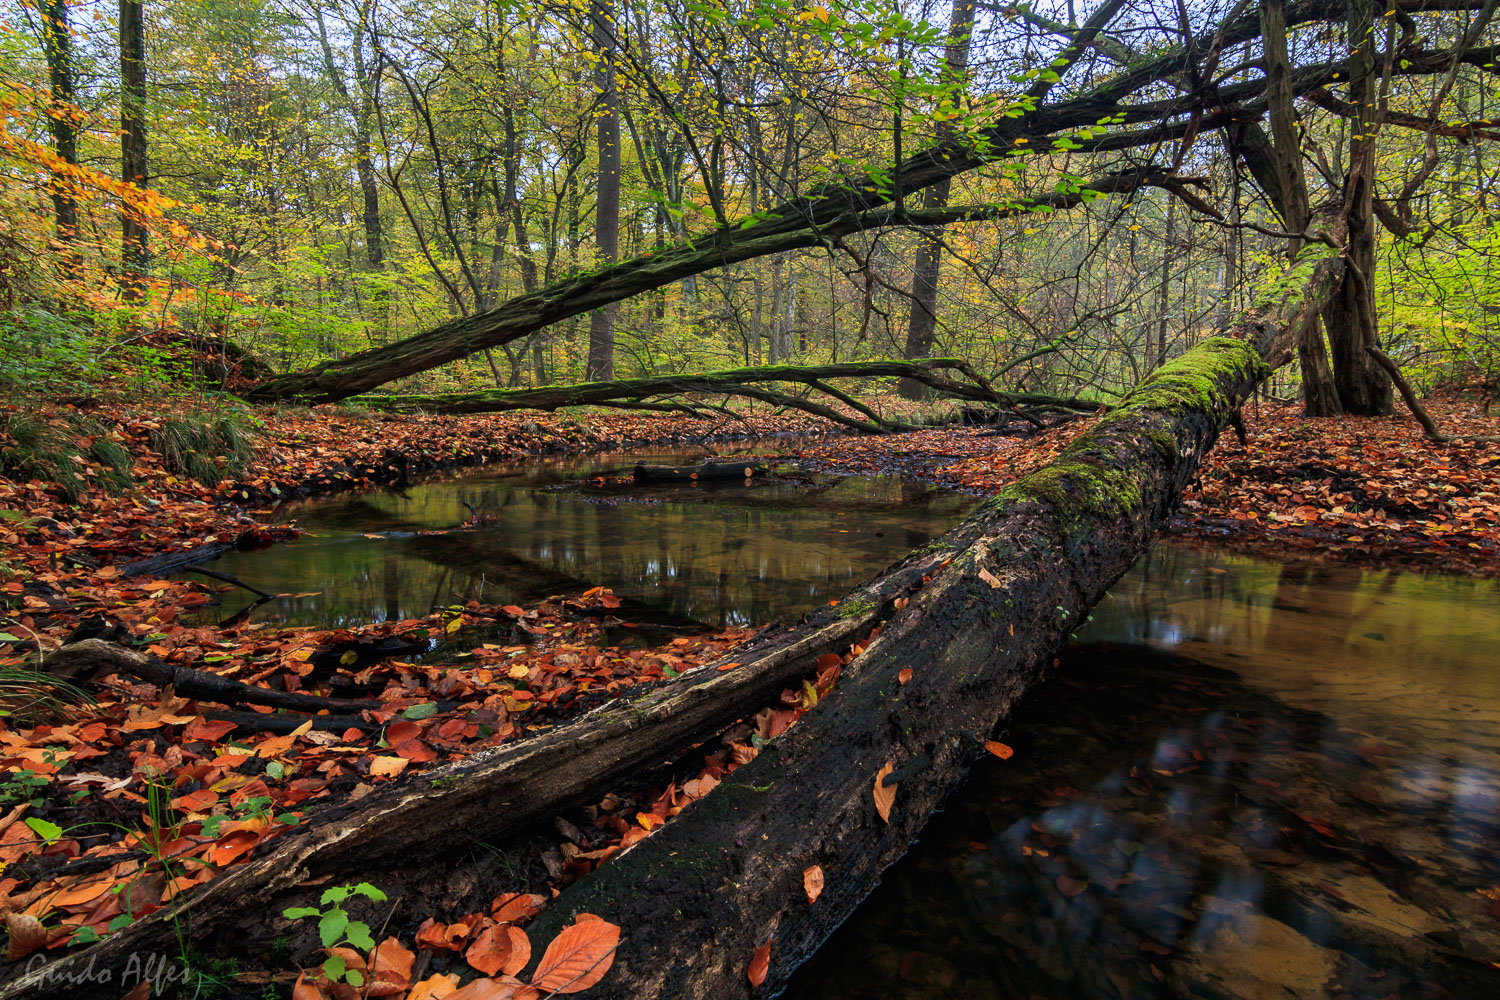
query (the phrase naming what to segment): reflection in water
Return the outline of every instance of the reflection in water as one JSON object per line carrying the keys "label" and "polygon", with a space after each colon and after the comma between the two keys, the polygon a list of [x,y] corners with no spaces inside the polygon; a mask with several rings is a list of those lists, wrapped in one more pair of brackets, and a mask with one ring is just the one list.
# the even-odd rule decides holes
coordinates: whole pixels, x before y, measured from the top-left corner
{"label": "reflection in water", "polygon": [[[262,620],[334,626],[425,616],[434,605],[477,599],[493,604],[522,603],[602,585],[675,616],[711,624],[749,625],[796,618],[848,590],[951,526],[977,501],[969,497],[899,477],[816,477],[812,480],[640,487],[578,482],[584,477],[626,473],[637,460],[683,462],[687,455],[615,455],[538,464],[516,473],[491,473],[417,486],[404,493],[373,493],[296,505],[287,512],[312,536],[259,552],[226,555],[213,566],[266,590],[289,594],[254,612]],[[469,516],[466,503],[494,520],[483,529],[450,531]],[[218,613],[227,616],[243,605],[244,593],[228,593]]]}
{"label": "reflection in water", "polygon": [[787,995],[794,998],[1233,997],[1500,997],[1500,864],[1500,584],[1220,557],[1162,543],[1119,584],[1048,681],[1017,710],[1010,761],[987,759],[877,891],[795,979]]}

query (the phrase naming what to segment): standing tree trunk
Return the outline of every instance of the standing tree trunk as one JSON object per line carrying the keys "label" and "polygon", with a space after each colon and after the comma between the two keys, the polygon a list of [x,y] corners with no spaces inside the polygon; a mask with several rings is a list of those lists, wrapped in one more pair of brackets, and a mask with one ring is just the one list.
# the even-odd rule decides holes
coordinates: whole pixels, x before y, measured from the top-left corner
{"label": "standing tree trunk", "polygon": [[[145,189],[148,181],[146,118],[145,34],[143,2],[139,0],[121,0],[119,12],[119,33],[121,68],[121,176],[124,183]],[[147,228],[127,209],[122,214],[122,295],[128,301],[137,301],[144,296],[145,276],[150,264],[149,236]]]}
{"label": "standing tree trunk", "polygon": [[[920,243],[914,266],[912,293],[904,357],[910,360],[930,355],[935,344],[937,298],[942,246],[941,229],[927,229],[920,232]],[[945,82],[949,90],[947,97],[956,107],[967,71],[975,10],[974,0],[953,0],[949,39],[946,56]],[[924,190],[922,205],[923,209],[939,209],[947,206],[952,182],[945,178]],[[899,391],[904,398],[917,399],[925,395],[925,386],[908,380],[901,383]],[[940,138],[948,138],[953,128],[944,120],[938,127]]]}
{"label": "standing tree trunk", "polygon": [[377,184],[373,164],[371,144],[371,124],[374,114],[373,98],[371,92],[372,82],[364,54],[365,20],[369,9],[364,7],[354,33],[353,44],[353,59],[356,86],[359,92],[358,104],[351,103],[355,121],[356,170],[362,195],[365,236],[366,262],[370,271],[377,271],[382,268],[384,257],[384,240]]}
{"label": "standing tree trunk", "polygon": [[[77,165],[77,131],[73,116],[75,75],[73,61],[73,52],[66,0],[47,0],[40,12],[43,48],[48,68],[51,102],[49,113],[49,128],[52,133],[56,155],[66,164]],[[78,225],[77,204],[68,190],[69,181],[59,174],[54,173],[51,193],[59,243],[71,243],[75,239]]]}
{"label": "standing tree trunk", "polygon": [[1351,123],[1350,162],[1344,194],[1349,233],[1347,255],[1348,266],[1341,285],[1323,315],[1331,349],[1335,387],[1344,412],[1360,415],[1386,415],[1393,412],[1393,393],[1390,379],[1365,348],[1379,348],[1372,278],[1375,269],[1373,195],[1376,70],[1374,21],[1377,10],[1373,0],[1348,0],[1349,98],[1359,118]]}
{"label": "standing tree trunk", "polygon": [[1152,333],[1149,327],[1147,333],[1146,368],[1148,373],[1165,362],[1168,322],[1168,312],[1170,305],[1170,275],[1174,242],[1176,238],[1175,223],[1175,211],[1176,199],[1169,194],[1165,224],[1165,231],[1161,263],[1161,276],[1157,301],[1157,320],[1154,346],[1152,342]]}
{"label": "standing tree trunk", "polygon": [[[1261,9],[1271,132],[1270,161],[1276,175],[1275,190],[1279,195],[1272,199],[1288,232],[1305,232],[1310,216],[1310,201],[1302,161],[1292,86],[1283,0],[1266,0]],[[1322,330],[1316,317],[1310,316],[1298,335],[1297,349],[1303,382],[1304,407],[1308,416],[1333,416],[1342,412],[1324,344]],[[1303,241],[1295,238],[1288,246],[1289,255],[1295,257]]]}
{"label": "standing tree trunk", "polygon": [[[598,172],[596,210],[596,241],[598,262],[607,266],[618,260],[618,241],[621,155],[614,55],[614,37],[615,33],[613,0],[593,0],[590,14],[597,57],[594,79],[600,110],[597,115]],[[618,303],[610,303],[594,311],[590,318],[589,346],[587,376],[593,380],[608,380],[614,378],[614,329]]]}

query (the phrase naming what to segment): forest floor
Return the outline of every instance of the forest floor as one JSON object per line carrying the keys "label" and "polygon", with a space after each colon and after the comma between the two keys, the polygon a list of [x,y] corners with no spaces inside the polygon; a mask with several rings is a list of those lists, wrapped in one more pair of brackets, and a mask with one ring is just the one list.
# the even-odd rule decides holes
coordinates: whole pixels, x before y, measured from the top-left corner
{"label": "forest floor", "polygon": [[[73,463],[84,487],[76,500],[49,478],[0,478],[0,668],[21,668],[37,645],[52,651],[90,620],[166,662],[269,688],[378,701],[355,718],[309,716],[295,729],[269,708],[229,713],[118,675],[97,686],[95,705],[45,721],[22,712],[0,724],[0,904],[10,931],[9,959],[97,939],[153,911],[329,805],[351,802],[406,773],[431,768],[559,723],[629,688],[661,682],[722,657],[752,633],[744,629],[707,629],[655,647],[605,645],[604,626],[621,604],[608,590],[559,596],[532,607],[454,607],[417,619],[335,631],[231,621],[217,627],[177,621],[230,585],[130,573],[131,561],[213,544],[269,545],[293,534],[272,521],[272,503],[301,496],[382,487],[460,467],[538,455],[743,437],[743,446],[808,468],[866,473],[900,471],[985,495],[1046,462],[1093,421],[1086,417],[1022,440],[951,427],[888,437],[775,437],[818,430],[808,418],[757,416],[735,424],[657,415],[389,417],[335,409],[265,411],[242,473],[205,485],[176,470],[154,442],[169,414],[102,406],[88,412],[88,426],[126,449],[135,486],[113,496],[100,487],[111,471],[88,450]],[[1435,446],[1405,417],[1308,421],[1296,407],[1264,405],[1247,415],[1248,444],[1226,432],[1172,522],[1171,533],[1211,544],[1442,572],[1500,575],[1500,445]],[[448,914],[397,928],[376,956],[336,945],[329,952],[391,987],[378,995],[447,996],[476,970],[519,998],[547,982],[539,971],[528,987],[513,979],[531,954],[521,925],[548,897],[525,892],[498,898],[488,913]],[[792,723],[835,684],[843,658],[829,655],[812,681],[749,718],[681,785],[621,790],[590,811],[592,828],[563,827],[544,867],[553,886],[576,878],[664,823]],[[1449,431],[1495,434],[1500,422],[1463,399],[1432,402],[1433,415]],[[240,987],[288,982],[295,972],[261,969],[239,974]],[[334,986],[303,977],[298,998],[342,995]],[[62,407],[32,415],[59,427],[76,425],[77,412]],[[599,929],[574,936],[597,948]]]}

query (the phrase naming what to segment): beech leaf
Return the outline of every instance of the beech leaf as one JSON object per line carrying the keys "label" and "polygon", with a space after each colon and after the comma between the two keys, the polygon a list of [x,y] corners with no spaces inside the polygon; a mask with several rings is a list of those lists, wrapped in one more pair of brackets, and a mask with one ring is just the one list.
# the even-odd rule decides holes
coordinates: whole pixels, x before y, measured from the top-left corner
{"label": "beech leaf", "polygon": [[876,809],[882,820],[888,823],[891,809],[894,802],[898,783],[885,784],[885,778],[893,772],[893,766],[892,762],[887,762],[876,775],[873,791],[873,795]]}
{"label": "beech leaf", "polygon": [[805,870],[803,874],[803,883],[809,904],[815,903],[824,888],[825,878],[822,868],[816,864]]}
{"label": "beech leaf", "polygon": [[531,980],[532,986],[557,993],[577,993],[600,981],[612,965],[620,937],[620,927],[591,914],[579,914],[575,923],[566,928],[549,944]]}
{"label": "beech leaf", "polygon": [[747,977],[752,987],[758,987],[764,983],[768,975],[771,938],[767,939],[753,954],[747,970]]}

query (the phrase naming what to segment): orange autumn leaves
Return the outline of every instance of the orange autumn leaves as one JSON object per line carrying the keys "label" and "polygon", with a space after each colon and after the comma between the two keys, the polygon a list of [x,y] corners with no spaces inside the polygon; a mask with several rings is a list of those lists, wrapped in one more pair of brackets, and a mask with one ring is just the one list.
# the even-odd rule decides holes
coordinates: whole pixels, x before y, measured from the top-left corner
{"label": "orange autumn leaves", "polygon": [[298,980],[292,1000],[360,1000],[364,997],[389,997],[403,1000],[540,1000],[544,997],[580,993],[599,983],[612,967],[622,928],[591,913],[581,913],[548,944],[529,979],[519,978],[534,953],[527,933],[516,924],[530,918],[546,904],[543,896],[513,893],[495,899],[490,914],[476,914],[447,925],[429,919],[417,930],[416,943],[418,950],[462,952],[464,961],[483,975],[460,986],[462,975],[442,972],[412,983],[415,954],[393,937],[379,944],[367,959],[350,948],[334,948],[332,953],[346,960],[346,967],[358,971],[365,985],[357,987],[305,973]]}

